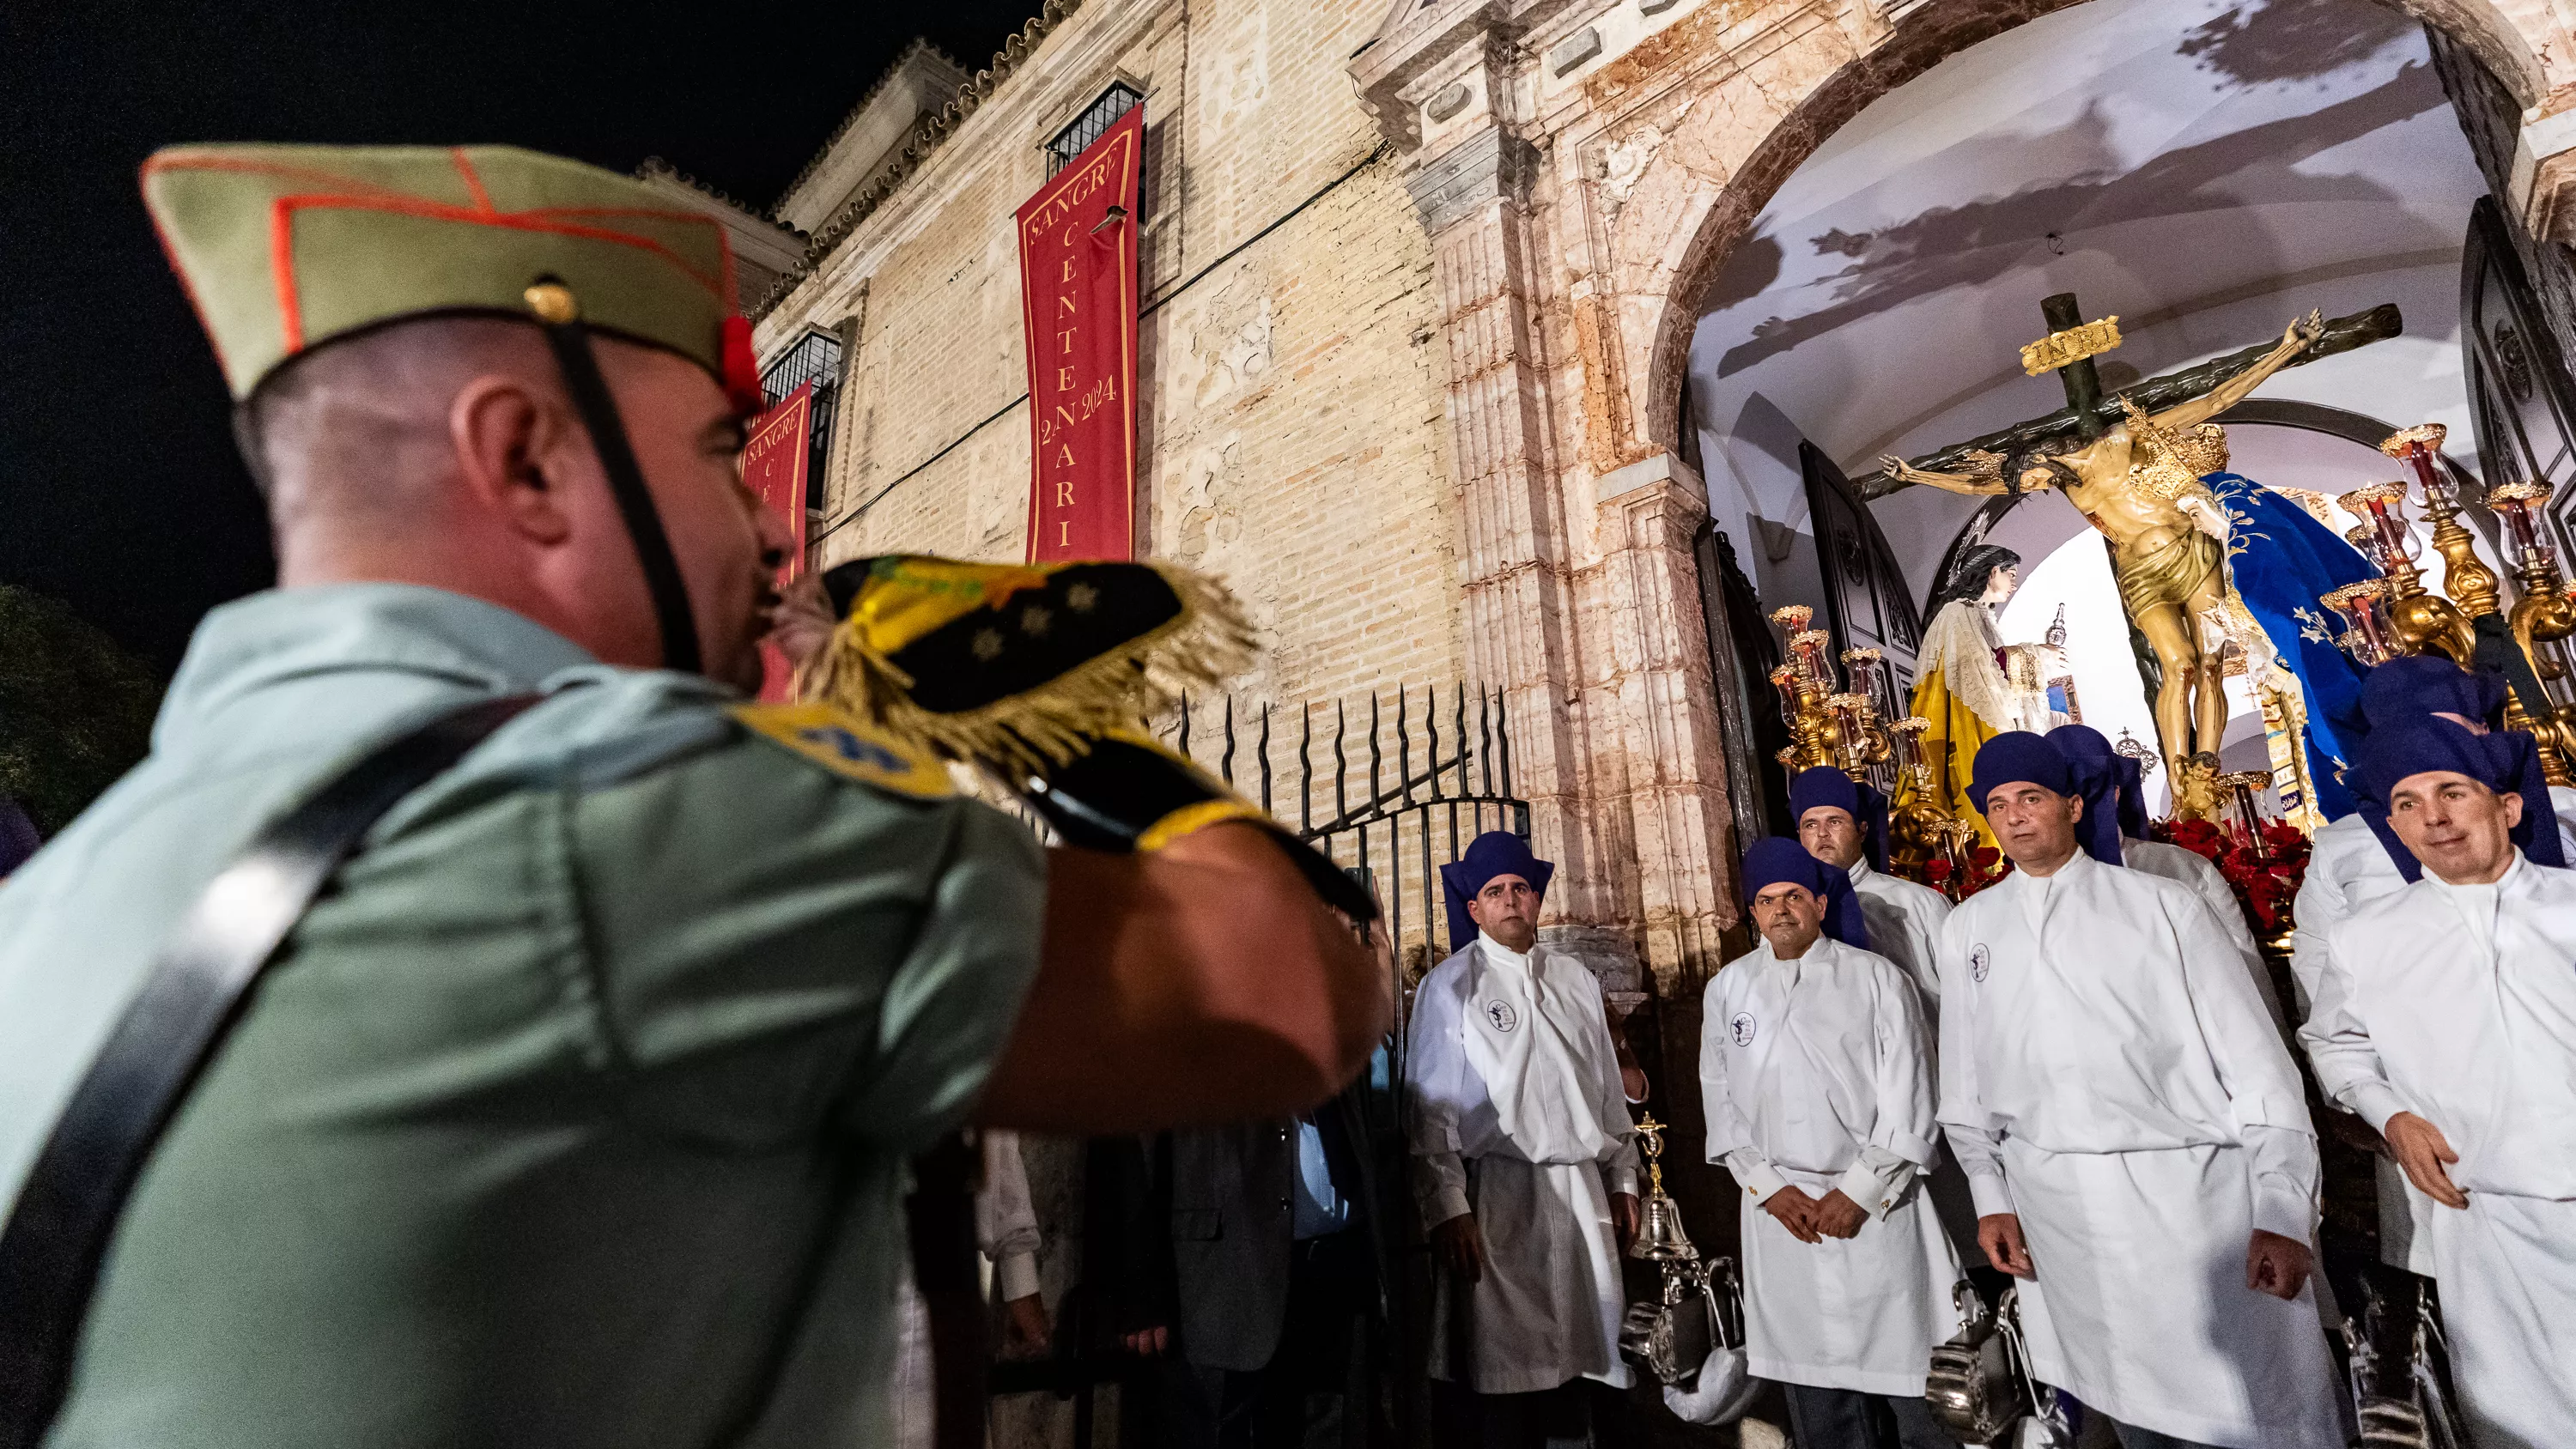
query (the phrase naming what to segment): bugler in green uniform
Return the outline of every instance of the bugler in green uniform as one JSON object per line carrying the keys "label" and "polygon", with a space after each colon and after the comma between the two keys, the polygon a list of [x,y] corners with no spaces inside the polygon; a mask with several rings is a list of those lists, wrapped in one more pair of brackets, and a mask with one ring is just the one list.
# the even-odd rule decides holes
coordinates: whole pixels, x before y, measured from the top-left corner
{"label": "bugler in green uniform", "polygon": [[[0,889],[0,1204],[16,1195],[58,1115],[185,908],[252,834],[380,739],[473,699],[534,691],[544,698],[384,818],[299,927],[148,1161],[101,1272],[52,1446],[851,1445],[882,1440],[906,1157],[965,1119],[995,1069],[1040,962],[1049,870],[1025,827],[953,793],[926,740],[821,704],[764,709],[699,673],[619,667],[521,610],[454,588],[365,578],[261,594],[215,611],[201,627],[163,709],[152,757]],[[758,400],[722,230],[619,176],[522,150],[222,146],[165,151],[145,167],[145,195],[240,400],[323,344],[446,313],[559,322],[567,295],[589,328],[696,362],[746,409]],[[696,660],[707,617],[654,581],[658,521],[634,537],[666,661]],[[1362,1054],[1377,1030],[1363,1009],[1337,1027]],[[715,663],[738,654],[757,629],[706,640]],[[1359,1057],[1314,1053],[1327,1076]]]}

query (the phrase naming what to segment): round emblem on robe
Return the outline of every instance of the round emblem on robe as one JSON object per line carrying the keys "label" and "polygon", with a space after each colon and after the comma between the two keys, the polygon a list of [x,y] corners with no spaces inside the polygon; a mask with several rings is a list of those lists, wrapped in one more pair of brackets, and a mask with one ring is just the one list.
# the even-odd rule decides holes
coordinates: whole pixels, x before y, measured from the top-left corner
{"label": "round emblem on robe", "polygon": [[1502,1033],[1508,1033],[1514,1030],[1518,1024],[1516,1011],[1510,1003],[1498,1000],[1486,1003],[1483,1009],[1487,1019],[1495,1030]]}
{"label": "round emblem on robe", "polygon": [[1733,1042],[1740,1047],[1749,1047],[1756,1037],[1757,1023],[1755,1018],[1750,1012],[1739,1012],[1730,1019],[1730,1029]]}
{"label": "round emblem on robe", "polygon": [[1987,946],[1981,943],[1974,946],[1970,954],[1971,975],[1974,982],[1982,983],[1987,979],[1990,969],[1990,953]]}

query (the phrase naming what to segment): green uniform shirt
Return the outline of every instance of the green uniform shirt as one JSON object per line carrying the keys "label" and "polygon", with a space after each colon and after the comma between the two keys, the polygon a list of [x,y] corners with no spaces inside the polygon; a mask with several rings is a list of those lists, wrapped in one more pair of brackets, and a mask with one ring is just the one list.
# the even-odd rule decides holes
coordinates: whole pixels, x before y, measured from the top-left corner
{"label": "green uniform shirt", "polygon": [[392,584],[267,593],[217,611],[200,629],[156,727],[153,756],[0,889],[0,1196],[12,1197],[56,1115],[184,907],[247,836],[381,737],[473,697],[543,688],[548,697],[390,815],[303,922],[152,1159],[124,1218],[86,1328],[76,1383],[51,1445],[353,1449],[363,1446],[842,1446],[885,1439],[906,1157],[961,1120],[1005,1039],[1036,963],[1043,901],[1043,858],[1027,830],[977,803],[886,790],[799,754],[737,722],[730,693],[695,678],[608,668],[525,618],[454,594]]}

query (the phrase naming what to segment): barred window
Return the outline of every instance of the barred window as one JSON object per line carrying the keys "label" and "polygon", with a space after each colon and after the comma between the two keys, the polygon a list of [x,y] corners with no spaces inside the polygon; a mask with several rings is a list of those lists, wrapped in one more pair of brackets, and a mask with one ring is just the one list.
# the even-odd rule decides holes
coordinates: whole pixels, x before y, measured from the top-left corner
{"label": "barred window", "polygon": [[825,510],[824,486],[837,411],[837,390],[841,377],[843,347],[840,338],[825,332],[809,331],[762,372],[762,388],[772,407],[809,380],[813,385],[808,472],[807,511],[810,517],[819,517]]}
{"label": "barred window", "polygon": [[818,392],[836,385],[839,378],[842,348],[840,339],[827,333],[809,330],[804,337],[773,361],[762,373],[762,388],[773,406],[807,381],[814,381]]}
{"label": "barred window", "polygon": [[1141,101],[1141,93],[1122,81],[1111,85],[1079,116],[1048,143],[1049,176],[1058,173],[1105,133],[1107,129]]}

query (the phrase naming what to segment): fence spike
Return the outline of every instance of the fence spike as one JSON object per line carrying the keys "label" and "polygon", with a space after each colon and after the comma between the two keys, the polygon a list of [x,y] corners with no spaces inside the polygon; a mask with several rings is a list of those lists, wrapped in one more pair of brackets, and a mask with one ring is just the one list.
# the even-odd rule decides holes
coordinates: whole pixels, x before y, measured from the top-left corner
{"label": "fence spike", "polygon": [[1347,725],[1344,699],[1337,697],[1335,701],[1336,709],[1336,727],[1334,737],[1336,820],[1347,817],[1346,785],[1348,766],[1345,750],[1346,730]]}
{"label": "fence spike", "polygon": [[1272,769],[1269,757],[1271,738],[1271,704],[1265,701],[1261,708],[1258,746],[1260,769],[1260,804],[1265,814],[1272,814]]}
{"label": "fence spike", "polygon": [[1494,795],[1491,714],[1492,699],[1480,684],[1479,693],[1479,757],[1482,774],[1482,794],[1488,796]]}
{"label": "fence spike", "polygon": [[1311,808],[1312,804],[1312,775],[1311,742],[1314,702],[1310,700],[1301,705],[1301,732],[1299,744],[1300,776],[1300,836],[1312,834]]}
{"label": "fence spike", "polygon": [[1368,778],[1370,810],[1377,811],[1377,803],[1382,797],[1382,750],[1380,738],[1380,702],[1372,687],[1370,692],[1369,735],[1369,774]]}
{"label": "fence spike", "polygon": [[1466,746],[1467,734],[1463,680],[1455,684],[1454,732],[1458,774],[1458,795],[1473,794],[1473,786],[1469,774]]}
{"label": "fence spike", "polygon": [[1398,749],[1399,789],[1403,808],[1409,808],[1413,805],[1412,784],[1410,772],[1409,689],[1399,682],[1398,689],[1398,708],[1395,720],[1395,730]]}

